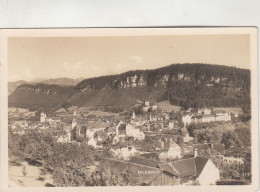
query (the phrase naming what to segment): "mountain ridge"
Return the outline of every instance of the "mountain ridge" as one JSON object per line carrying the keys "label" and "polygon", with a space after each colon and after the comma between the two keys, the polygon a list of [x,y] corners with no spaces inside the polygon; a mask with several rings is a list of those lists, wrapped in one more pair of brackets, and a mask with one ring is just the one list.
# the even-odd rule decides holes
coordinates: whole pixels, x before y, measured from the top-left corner
{"label": "mountain ridge", "polygon": [[[169,100],[171,104],[181,106],[185,108],[205,105],[210,106],[225,106],[250,105],[250,70],[218,65],[202,64],[173,64],[158,69],[129,71],[121,74],[96,77],[92,78],[84,79],[74,86],[69,86],[61,88],[51,86],[46,84],[29,86],[21,85],[16,89],[14,93],[9,96],[9,105],[14,106],[27,107],[36,109],[38,101],[38,107],[45,109],[44,104],[46,100],[50,100],[54,108],[65,105],[94,106],[110,107],[114,111],[120,112],[128,109],[136,103],[136,100],[150,100],[154,102]],[[25,95],[32,97],[34,94],[41,98],[34,102],[31,101],[25,102]],[[49,94],[56,91],[56,95],[60,95],[62,99],[58,100],[52,99],[56,96]],[[23,99],[18,99],[20,95]],[[44,93],[47,97],[44,99]]]}

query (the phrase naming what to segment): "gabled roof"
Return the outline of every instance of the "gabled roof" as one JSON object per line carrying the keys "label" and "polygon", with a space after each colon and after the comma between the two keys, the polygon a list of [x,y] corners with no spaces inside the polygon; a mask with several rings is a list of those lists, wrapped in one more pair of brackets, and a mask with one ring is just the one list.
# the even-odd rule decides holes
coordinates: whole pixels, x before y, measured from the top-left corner
{"label": "gabled roof", "polygon": [[97,131],[94,135],[94,137],[101,137],[102,139],[106,139],[108,136],[106,132],[104,131]]}
{"label": "gabled roof", "polygon": [[149,158],[150,159],[154,159],[158,161],[160,160],[159,157],[159,155],[158,154],[154,152],[155,153],[145,153],[140,155],[140,156],[145,158],[148,159]]}
{"label": "gabled roof", "polygon": [[110,169],[112,171],[114,171],[118,173],[121,173],[127,169],[131,169],[132,170],[138,174],[138,180],[139,180],[141,184],[148,184],[155,178],[163,172],[163,170],[156,168],[142,165],[125,161],[108,158],[106,158],[102,163],[103,166]]}
{"label": "gabled roof", "polygon": [[199,176],[202,172],[205,166],[209,159],[206,157],[201,157],[199,156],[195,158],[194,157],[186,159],[183,159],[173,162],[161,164],[158,164],[158,167],[171,174],[179,176],[184,181],[185,181],[191,177],[199,177]]}
{"label": "gabled roof", "polygon": [[196,172],[196,176],[198,177],[200,175],[204,168],[206,164],[209,159],[206,157],[201,157],[199,156],[195,158]]}
{"label": "gabled roof", "polygon": [[190,158],[192,159],[188,159],[176,161],[170,164],[176,169],[176,170],[179,174],[180,177],[192,176],[196,174],[195,158]]}
{"label": "gabled roof", "polygon": [[136,157],[131,158],[129,162],[133,163],[137,163],[138,164],[152,167],[156,168],[158,164],[162,163],[159,161],[154,160],[141,157],[134,156]]}
{"label": "gabled roof", "polygon": [[168,141],[163,141],[161,144],[161,146],[164,151],[168,151],[170,148],[171,147],[178,147],[180,146],[173,141],[169,139],[166,140]]}
{"label": "gabled roof", "polygon": [[116,130],[116,129],[112,127],[108,127],[104,130],[107,132],[115,132]]}
{"label": "gabled roof", "polygon": [[171,163],[166,163],[162,164],[158,164],[157,167],[164,170],[169,173],[173,175],[180,176],[180,174],[174,167]]}

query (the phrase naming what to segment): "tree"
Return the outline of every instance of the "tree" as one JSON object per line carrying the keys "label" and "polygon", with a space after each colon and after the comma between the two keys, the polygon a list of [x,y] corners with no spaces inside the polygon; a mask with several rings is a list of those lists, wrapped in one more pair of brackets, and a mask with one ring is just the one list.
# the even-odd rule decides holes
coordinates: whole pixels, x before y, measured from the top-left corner
{"label": "tree", "polygon": [[140,184],[138,178],[138,174],[132,169],[127,169],[122,173],[122,177],[124,178],[125,185],[136,186]]}

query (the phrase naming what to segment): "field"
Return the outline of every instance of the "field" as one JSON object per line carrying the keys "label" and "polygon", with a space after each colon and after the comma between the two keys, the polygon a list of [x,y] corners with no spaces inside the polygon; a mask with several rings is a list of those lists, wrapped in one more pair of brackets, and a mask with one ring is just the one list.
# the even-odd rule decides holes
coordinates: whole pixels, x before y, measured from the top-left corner
{"label": "field", "polygon": [[157,103],[158,107],[162,109],[164,111],[170,112],[174,110],[174,111],[178,111],[182,108],[181,107],[172,105],[168,102],[170,101],[165,101]]}
{"label": "field", "polygon": [[23,176],[22,170],[22,166],[9,166],[8,169],[8,180],[9,178],[8,185],[10,187],[28,187],[26,186],[33,187],[45,187],[49,184],[53,184],[53,180],[49,174],[46,175],[46,179],[43,181],[37,180],[40,174],[40,169],[39,167],[30,165],[26,162],[24,162],[20,163],[26,167],[27,176]]}

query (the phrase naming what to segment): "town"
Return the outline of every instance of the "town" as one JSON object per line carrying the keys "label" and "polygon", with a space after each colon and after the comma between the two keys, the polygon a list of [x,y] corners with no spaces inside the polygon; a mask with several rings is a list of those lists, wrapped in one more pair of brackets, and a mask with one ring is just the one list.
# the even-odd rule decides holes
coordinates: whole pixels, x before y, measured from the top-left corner
{"label": "town", "polygon": [[[176,106],[175,110],[165,108],[168,104],[161,105],[161,104],[148,101],[139,101],[139,104],[132,109],[124,113],[117,114],[106,112],[101,108],[95,107],[90,108],[85,107],[71,106],[67,108],[61,108],[51,113],[43,111],[30,111],[26,109],[18,108],[8,108],[9,126],[9,131],[14,135],[19,136],[23,136],[32,132],[49,134],[56,143],[60,145],[78,145],[82,147],[83,143],[90,147],[97,153],[101,154],[102,160],[94,165],[93,173],[100,166],[119,174],[127,169],[131,169],[138,179],[138,185],[216,185],[235,183],[242,183],[247,184],[251,182],[250,157],[251,159],[250,136],[250,126],[241,120],[242,111],[232,111],[219,108],[208,107],[184,109]],[[59,186],[63,186],[59,183],[55,182]],[[248,137],[243,139],[239,136]]]}

